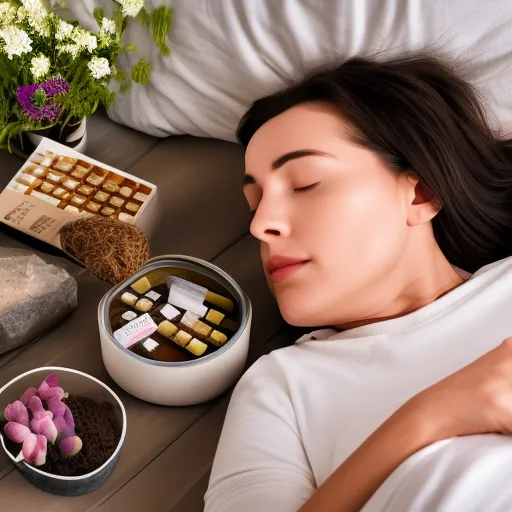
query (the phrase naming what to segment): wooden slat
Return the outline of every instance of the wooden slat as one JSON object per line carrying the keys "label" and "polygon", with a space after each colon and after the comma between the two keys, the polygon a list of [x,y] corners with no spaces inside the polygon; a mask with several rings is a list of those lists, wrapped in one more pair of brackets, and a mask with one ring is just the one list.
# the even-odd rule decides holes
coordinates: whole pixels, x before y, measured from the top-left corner
{"label": "wooden slat", "polygon": [[129,170],[134,174],[158,185],[157,203],[158,212],[152,225],[156,227],[151,234],[150,239],[153,255],[159,255],[172,253],[185,254],[208,260],[212,259],[249,231],[249,210],[242,192],[242,179],[244,170],[243,151],[235,144],[209,139],[199,139],[186,136],[170,138],[162,142],[141,159]]}
{"label": "wooden slat", "polygon": [[[206,476],[210,473],[213,459],[227,408],[228,400],[224,399],[222,403],[211,409],[155,460],[117,493],[96,509],[101,512],[148,510],[152,511],[193,512],[192,509],[179,508],[179,503],[187,499],[191,493],[205,493],[197,486],[200,482],[204,485]],[[202,500],[196,494],[193,501],[200,504]]]}

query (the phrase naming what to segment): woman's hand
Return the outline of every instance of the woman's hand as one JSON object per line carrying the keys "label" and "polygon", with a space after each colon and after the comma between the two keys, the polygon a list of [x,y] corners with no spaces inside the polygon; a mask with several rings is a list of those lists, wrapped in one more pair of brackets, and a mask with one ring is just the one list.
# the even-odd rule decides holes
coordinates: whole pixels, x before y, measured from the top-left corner
{"label": "woman's hand", "polygon": [[465,367],[418,394],[404,405],[401,412],[416,412],[429,424],[432,442],[457,436],[489,433],[512,434],[512,337],[506,339],[497,347]]}

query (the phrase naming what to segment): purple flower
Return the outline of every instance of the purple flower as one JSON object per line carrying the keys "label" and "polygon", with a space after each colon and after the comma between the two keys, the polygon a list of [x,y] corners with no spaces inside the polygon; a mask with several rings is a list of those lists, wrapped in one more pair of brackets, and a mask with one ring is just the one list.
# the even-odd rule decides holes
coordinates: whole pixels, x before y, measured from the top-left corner
{"label": "purple flower", "polygon": [[[68,83],[61,77],[56,76],[49,79],[44,82],[37,84],[32,84],[19,87],[17,91],[17,98],[24,112],[30,117],[38,121],[45,119],[53,121],[57,118],[61,111],[61,107],[54,103],[47,103],[38,107],[34,101],[36,92],[43,91],[48,101],[52,99],[56,96],[68,92],[70,87]],[[37,95],[40,99],[41,94]]]}
{"label": "purple flower", "polygon": [[52,98],[59,94],[62,94],[68,92],[70,87],[69,83],[65,81],[62,77],[57,76],[48,79],[44,82],[41,85],[46,94],[50,98]]}

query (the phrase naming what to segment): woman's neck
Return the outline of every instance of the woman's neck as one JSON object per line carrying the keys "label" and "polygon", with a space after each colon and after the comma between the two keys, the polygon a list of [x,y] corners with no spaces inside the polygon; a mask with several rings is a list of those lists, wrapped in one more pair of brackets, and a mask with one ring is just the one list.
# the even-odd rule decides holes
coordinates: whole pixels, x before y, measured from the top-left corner
{"label": "woman's neck", "polygon": [[[408,261],[402,261],[395,271],[385,276],[380,284],[376,284],[373,294],[373,307],[368,308],[368,313],[357,319],[347,321],[334,326],[337,330],[346,330],[407,315],[431,303],[461,285],[465,280],[448,261],[436,244],[434,250],[423,252],[421,259],[416,255]],[[387,290],[379,293],[377,290]]]}

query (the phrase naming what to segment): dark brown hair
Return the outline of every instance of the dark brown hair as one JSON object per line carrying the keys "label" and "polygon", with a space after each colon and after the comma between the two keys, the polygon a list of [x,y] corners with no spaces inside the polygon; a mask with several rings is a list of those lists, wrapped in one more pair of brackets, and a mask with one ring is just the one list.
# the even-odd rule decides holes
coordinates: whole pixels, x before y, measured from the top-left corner
{"label": "dark brown hair", "polygon": [[354,131],[354,141],[373,151],[397,171],[414,171],[443,207],[433,220],[434,233],[441,249],[450,262],[472,273],[484,265],[512,255],[512,150],[506,141],[498,140],[489,125],[475,89],[457,74],[449,64],[433,56],[415,54],[385,61],[363,58],[353,58],[337,66],[318,70],[283,90],[256,101],[241,120],[237,133],[239,142],[246,146],[256,131],[267,121],[296,105],[309,102],[322,102],[335,106]]}

